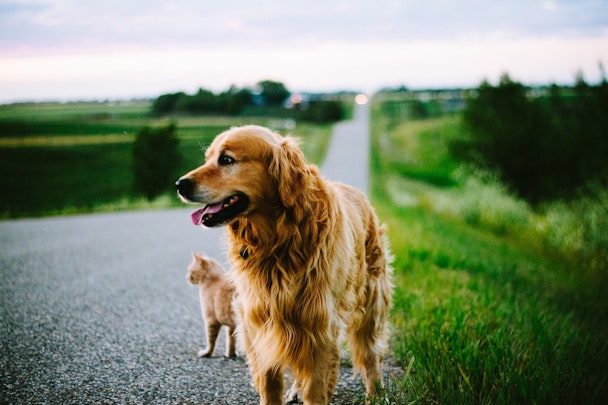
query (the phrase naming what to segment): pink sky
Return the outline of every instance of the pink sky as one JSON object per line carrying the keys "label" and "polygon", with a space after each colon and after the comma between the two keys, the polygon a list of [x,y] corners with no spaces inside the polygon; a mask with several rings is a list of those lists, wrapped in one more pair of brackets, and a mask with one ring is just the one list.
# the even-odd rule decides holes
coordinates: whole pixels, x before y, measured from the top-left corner
{"label": "pink sky", "polygon": [[263,79],[283,81],[291,91],[331,91],[344,89],[372,92],[382,87],[405,85],[412,88],[467,87],[477,86],[483,78],[494,82],[504,72],[527,84],[572,83],[579,69],[588,81],[597,82],[600,77],[599,62],[608,67],[608,3],[603,1],[525,1],[521,0],[486,2],[470,1],[450,2],[434,0],[419,2],[380,0],[373,2],[338,1],[330,5],[316,0],[285,2],[275,1],[254,3],[234,0],[211,6],[192,1],[163,2],[107,1],[102,4],[72,0],[33,0],[0,2],[0,102],[57,99],[61,100],[153,97],[166,92],[181,91],[192,92],[201,86],[218,92],[231,85],[250,86]]}

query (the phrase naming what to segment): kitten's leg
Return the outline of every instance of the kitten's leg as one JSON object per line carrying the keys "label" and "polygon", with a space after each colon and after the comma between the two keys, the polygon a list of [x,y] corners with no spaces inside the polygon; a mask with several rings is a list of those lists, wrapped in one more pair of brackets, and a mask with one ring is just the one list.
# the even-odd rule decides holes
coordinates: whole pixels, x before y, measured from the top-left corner
{"label": "kitten's leg", "polygon": [[300,391],[297,380],[296,382],[295,380],[291,387],[287,392],[285,395],[285,399],[287,404],[295,404],[302,403],[303,399],[302,395]]}
{"label": "kitten's leg", "polygon": [[236,357],[236,332],[234,327],[229,327],[227,328],[226,349],[226,357],[227,357],[231,358]]}
{"label": "kitten's leg", "polygon": [[216,323],[206,322],[207,346],[207,348],[198,352],[198,357],[212,357],[213,352],[219,331],[221,327],[221,323]]}

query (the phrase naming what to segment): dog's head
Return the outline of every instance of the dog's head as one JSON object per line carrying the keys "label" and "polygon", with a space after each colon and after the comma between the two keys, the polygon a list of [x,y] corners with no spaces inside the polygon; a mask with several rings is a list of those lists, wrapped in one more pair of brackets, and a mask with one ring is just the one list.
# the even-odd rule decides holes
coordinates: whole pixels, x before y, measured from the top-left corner
{"label": "dog's head", "polygon": [[259,213],[268,216],[280,209],[292,207],[301,193],[304,185],[304,175],[308,167],[295,139],[281,136],[264,127],[256,126],[245,126],[233,128],[218,135],[207,150],[205,164],[181,177],[176,183],[179,197],[185,202],[205,204],[203,208],[192,213],[192,221],[197,225],[212,227],[226,225],[240,217],[246,217]]}

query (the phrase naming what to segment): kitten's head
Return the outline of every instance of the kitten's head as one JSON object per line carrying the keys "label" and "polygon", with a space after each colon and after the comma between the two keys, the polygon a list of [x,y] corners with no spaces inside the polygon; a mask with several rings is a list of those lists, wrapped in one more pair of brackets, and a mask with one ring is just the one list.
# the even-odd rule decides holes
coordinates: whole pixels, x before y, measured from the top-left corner
{"label": "kitten's head", "polygon": [[188,267],[188,273],[186,277],[189,283],[196,285],[198,284],[202,284],[209,272],[212,263],[202,254],[192,253],[192,261]]}

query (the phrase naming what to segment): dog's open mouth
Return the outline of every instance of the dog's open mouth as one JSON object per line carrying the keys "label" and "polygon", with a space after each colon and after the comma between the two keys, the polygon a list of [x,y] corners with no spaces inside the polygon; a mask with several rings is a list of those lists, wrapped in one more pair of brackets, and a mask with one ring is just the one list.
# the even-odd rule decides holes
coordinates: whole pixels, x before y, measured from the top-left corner
{"label": "dog's open mouth", "polygon": [[244,193],[237,193],[217,203],[209,204],[191,214],[192,222],[196,225],[203,225],[209,227],[219,226],[225,224],[232,218],[246,210],[249,204],[249,199]]}

